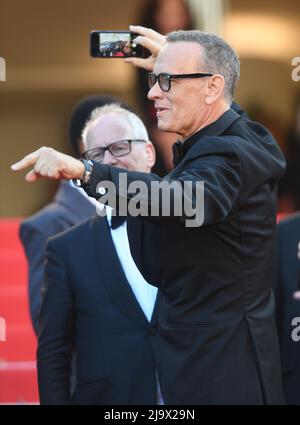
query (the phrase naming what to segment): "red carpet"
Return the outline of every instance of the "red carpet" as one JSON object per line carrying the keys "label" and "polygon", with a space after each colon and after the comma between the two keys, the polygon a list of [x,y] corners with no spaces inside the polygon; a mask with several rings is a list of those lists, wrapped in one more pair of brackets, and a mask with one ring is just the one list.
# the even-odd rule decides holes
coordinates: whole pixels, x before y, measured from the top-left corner
{"label": "red carpet", "polygon": [[36,339],[32,329],[29,313],[27,289],[27,264],[23,249],[18,237],[18,230],[21,219],[0,219],[0,317],[4,319],[6,324],[6,341],[1,341],[1,329],[0,332],[0,403],[38,403],[38,397],[36,369],[35,359],[36,355]]}

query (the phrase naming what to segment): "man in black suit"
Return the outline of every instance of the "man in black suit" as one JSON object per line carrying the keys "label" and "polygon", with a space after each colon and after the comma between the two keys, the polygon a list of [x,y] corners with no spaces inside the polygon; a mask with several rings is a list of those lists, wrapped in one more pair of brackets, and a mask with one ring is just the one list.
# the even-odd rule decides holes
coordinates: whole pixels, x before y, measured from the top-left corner
{"label": "man in black suit", "polygon": [[[42,404],[156,404],[159,400],[159,389],[156,376],[157,364],[157,288],[147,284],[131,258],[124,219],[112,216],[109,210],[109,217],[94,217],[50,239],[47,245],[44,292],[41,310],[37,357],[40,398]],[[155,153],[152,143],[148,141],[147,131],[139,118],[131,112],[114,104],[95,109],[83,133],[83,141],[86,148],[85,157],[97,159],[106,164],[143,172],[150,172],[155,160]],[[73,396],[70,390],[70,373],[71,355],[74,348],[76,355],[76,387]]]}
{"label": "man in black suit", "polygon": [[[38,332],[39,313],[41,301],[41,291],[44,268],[45,253],[46,243],[49,237],[77,224],[96,214],[95,206],[91,204],[74,185],[67,181],[60,182],[54,201],[30,217],[26,218],[22,223],[20,227],[20,238],[24,248],[28,262],[28,270],[29,274],[28,278],[29,298],[30,314],[34,330],[37,336]],[[83,98],[74,108],[70,119],[69,132],[69,137],[72,149],[76,157],[79,157],[82,150],[82,146],[81,133],[93,109],[118,99],[111,96],[95,95]]]}
{"label": "man in black suit", "polygon": [[295,294],[299,290],[300,278],[300,262],[297,256],[298,245],[300,240],[300,214],[296,214],[291,217],[281,221],[278,225],[277,230],[277,267],[274,282],[274,290],[276,302],[276,315],[279,338],[282,365],[283,387],[285,398],[287,404],[300,404],[300,341],[293,338],[293,332],[299,324],[299,321],[294,322],[294,318],[299,318],[300,314],[300,307],[299,300],[295,298]]}
{"label": "man in black suit", "polygon": [[[27,181],[35,181],[38,177],[79,178],[88,193],[102,200],[108,200],[103,187],[105,181],[112,181],[120,201],[127,200],[129,204],[133,196],[127,189],[132,182],[142,181],[148,189],[148,197],[143,190],[140,199],[147,212],[153,208],[158,216],[142,214],[138,220],[142,247],[140,258],[135,254],[136,245],[132,244],[132,252],[146,279],[160,287],[163,295],[160,312],[160,341],[162,394],[167,404],[283,404],[279,350],[274,311],[274,299],[271,286],[274,257],[274,238],[276,226],[276,195],[277,183],[285,171],[285,159],[269,131],[259,124],[243,118],[230,108],[239,74],[239,60],[233,49],[220,37],[198,31],[180,31],[169,34],[155,61],[154,70],[148,77],[150,91],[148,95],[157,110],[158,128],[164,131],[172,131],[181,135],[183,142],[175,145],[174,170],[163,179],[153,174],[126,172],[115,167],[97,163],[85,164],[43,147],[13,166],[16,171],[32,164],[33,168],[26,176]],[[164,216],[159,199],[151,197],[151,186],[157,187],[160,182],[172,183],[175,188],[169,216]],[[137,63],[150,69],[156,50],[153,46],[160,35],[142,27],[130,27],[143,35],[135,41],[153,50],[153,56]],[[187,227],[190,214],[179,208],[183,201],[198,207],[194,212],[197,227]],[[204,199],[199,203],[199,183],[204,181]],[[118,184],[125,174],[128,186]],[[189,192],[182,191],[186,182],[192,188]]]}

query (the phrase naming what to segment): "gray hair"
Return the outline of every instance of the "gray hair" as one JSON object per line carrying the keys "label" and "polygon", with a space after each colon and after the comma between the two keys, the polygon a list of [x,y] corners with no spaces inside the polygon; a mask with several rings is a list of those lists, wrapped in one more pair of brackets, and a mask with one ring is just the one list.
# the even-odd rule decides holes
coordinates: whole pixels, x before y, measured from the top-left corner
{"label": "gray hair", "polygon": [[183,41],[199,43],[204,49],[204,51],[201,59],[201,66],[204,67],[203,71],[209,73],[223,75],[225,82],[224,96],[230,103],[233,98],[235,89],[240,75],[240,62],[237,54],[233,48],[223,39],[217,35],[196,30],[186,31],[181,30],[179,31],[173,31],[167,35],[167,42],[178,42]]}
{"label": "gray hair", "polygon": [[133,138],[145,140],[150,142],[147,130],[141,119],[137,115],[130,111],[124,108],[118,103],[111,103],[100,107],[95,108],[92,112],[89,119],[86,124],[82,132],[82,140],[86,147],[87,145],[87,139],[88,133],[91,127],[101,118],[109,114],[118,114],[126,119],[126,120],[133,130]]}

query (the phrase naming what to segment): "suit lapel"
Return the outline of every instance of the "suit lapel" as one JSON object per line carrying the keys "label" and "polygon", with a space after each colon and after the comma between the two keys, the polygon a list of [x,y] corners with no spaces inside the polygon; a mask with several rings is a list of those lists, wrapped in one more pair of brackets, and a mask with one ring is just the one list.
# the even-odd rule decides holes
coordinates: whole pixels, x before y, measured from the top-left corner
{"label": "suit lapel", "polygon": [[95,217],[93,225],[93,239],[95,246],[95,261],[104,284],[113,302],[127,317],[143,326],[147,326],[148,322],[127,280],[120,263],[112,240],[109,227],[106,218]]}
{"label": "suit lapel", "polygon": [[129,216],[127,218],[127,230],[130,249],[133,260],[134,259],[135,263],[139,270],[143,269],[142,268],[142,220],[138,218],[134,218]]}
{"label": "suit lapel", "polygon": [[158,324],[159,318],[159,313],[161,298],[161,294],[160,290],[158,290],[156,299],[154,307],[153,312],[150,323],[151,325],[155,325]]}

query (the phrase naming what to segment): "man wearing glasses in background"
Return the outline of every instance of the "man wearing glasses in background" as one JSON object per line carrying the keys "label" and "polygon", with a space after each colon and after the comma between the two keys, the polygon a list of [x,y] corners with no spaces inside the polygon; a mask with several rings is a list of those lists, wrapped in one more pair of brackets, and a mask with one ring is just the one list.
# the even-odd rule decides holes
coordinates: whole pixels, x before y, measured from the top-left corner
{"label": "man wearing glasses in background", "polygon": [[[161,403],[157,375],[157,326],[158,302],[157,289],[146,282],[135,265],[131,257],[124,218],[112,216],[110,209],[106,217],[97,216],[49,240],[46,255],[45,282],[40,317],[40,328],[37,359],[40,399],[42,404],[152,404]],[[116,166],[122,169],[149,173],[155,161],[155,152],[142,121],[133,113],[114,103],[94,110],[82,134],[83,145],[86,150],[84,157],[107,165]],[[73,347],[76,354],[76,386],[73,396],[70,389],[71,357]]]}
{"label": "man wearing glasses in background", "polygon": [[[146,279],[161,288],[162,296],[159,327],[162,394],[166,404],[283,404],[279,350],[274,313],[274,299],[271,288],[271,282],[274,262],[274,239],[276,223],[276,209],[277,183],[285,171],[285,160],[275,140],[266,128],[239,115],[230,108],[240,70],[239,60],[234,50],[221,38],[215,35],[198,31],[179,31],[171,33],[166,37],[146,28],[133,26],[129,29],[141,35],[133,40],[149,49],[153,54],[147,59],[130,58],[125,60],[150,71],[148,99],[154,101],[160,130],[178,133],[184,142],[175,144],[174,169],[162,179],[153,174],[126,172],[128,184],[141,179],[148,187],[162,180],[181,186],[190,181],[194,190],[185,196],[195,203],[197,182],[204,181],[204,221],[200,227],[186,228],[187,215],[164,217],[143,217],[139,220],[142,245],[141,262],[137,252],[132,251]],[[39,176],[80,178],[89,194],[98,198],[97,188],[102,181],[108,180],[114,183],[121,198],[130,196],[117,184],[122,171],[115,167],[94,163],[91,167],[64,155],[41,149],[26,157],[13,167],[16,171],[32,164],[33,168],[26,176],[27,181],[35,181]],[[149,196],[148,207],[152,207],[156,200]]]}
{"label": "man wearing glasses in background", "polygon": [[[52,202],[31,216],[26,218],[21,224],[20,229],[20,238],[24,248],[28,262],[28,286],[30,313],[35,334],[38,335],[39,329],[39,315],[41,300],[41,290],[43,279],[45,255],[46,244],[49,237],[53,236],[95,215],[96,213],[95,205],[91,204],[90,199],[84,191],[80,190],[74,186],[73,182],[67,181],[61,181],[58,189]],[[93,109],[104,105],[108,103],[118,102],[118,98],[108,95],[89,95],[81,100],[75,106],[72,113],[69,124],[69,139],[72,151],[78,159],[82,150],[82,144],[81,135],[84,127]],[[122,102],[122,106],[129,110],[129,107]]]}

